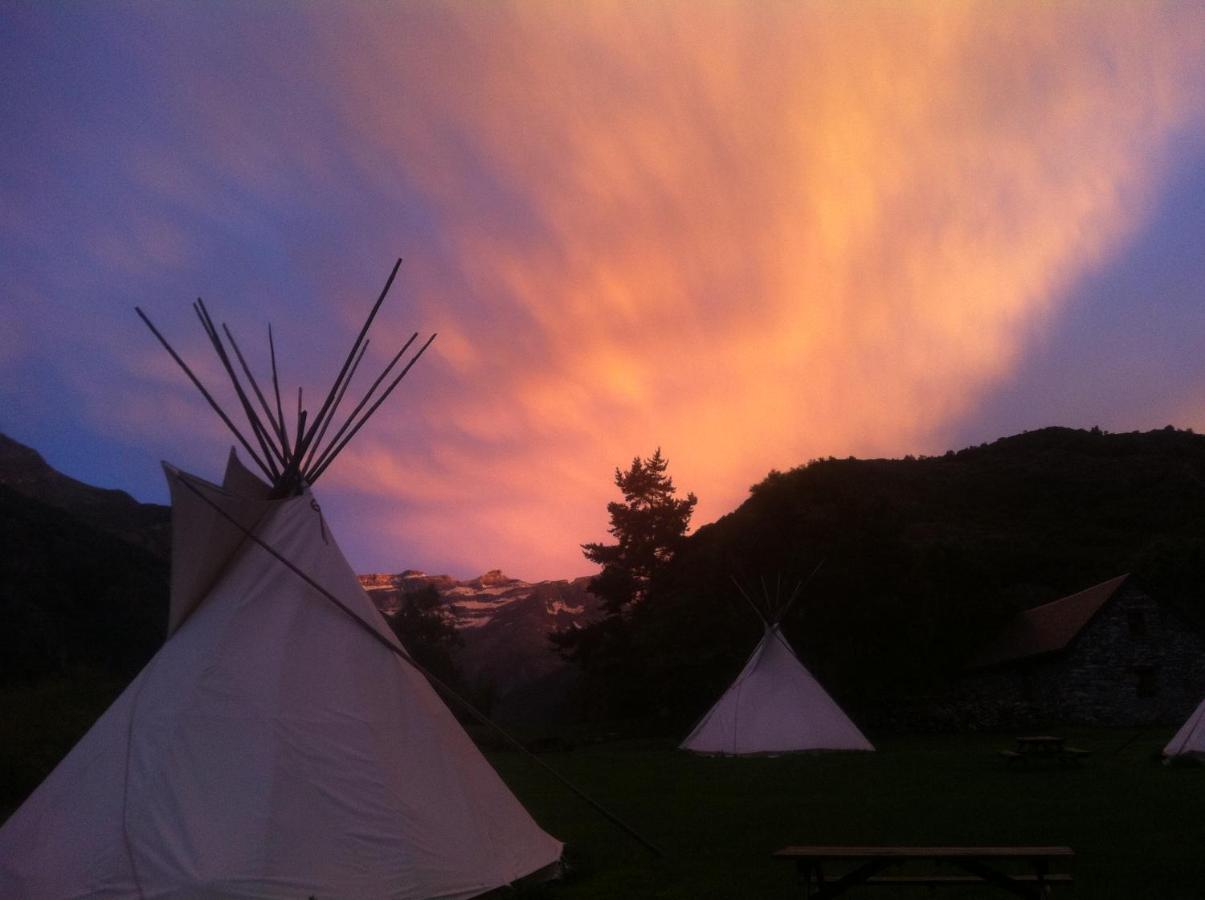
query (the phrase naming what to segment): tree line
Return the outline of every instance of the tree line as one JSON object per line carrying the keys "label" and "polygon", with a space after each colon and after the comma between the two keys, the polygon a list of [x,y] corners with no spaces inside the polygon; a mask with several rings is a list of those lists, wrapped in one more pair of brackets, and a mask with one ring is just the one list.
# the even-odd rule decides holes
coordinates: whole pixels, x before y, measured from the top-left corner
{"label": "tree line", "polygon": [[759,639],[762,626],[739,595],[735,581],[751,593],[792,589],[820,565],[784,623],[784,630],[806,665],[841,703],[870,719],[896,697],[922,695],[955,679],[973,653],[1019,610],[1058,598],[1129,571],[1150,593],[1205,624],[1205,437],[1170,428],[1152,432],[1124,434],[1062,428],[1042,429],[940,456],[893,460],[819,459],[786,472],[770,472],[735,511],[687,536],[695,495],[677,498],[660,451],[615,476],[624,501],[608,505],[613,545],[584,544],[585,556],[603,566],[589,588],[605,602],[606,614],[593,624],[551,635],[552,645],[579,669],[575,712],[584,718],[637,719],[673,732],[689,726],[732,680]]}

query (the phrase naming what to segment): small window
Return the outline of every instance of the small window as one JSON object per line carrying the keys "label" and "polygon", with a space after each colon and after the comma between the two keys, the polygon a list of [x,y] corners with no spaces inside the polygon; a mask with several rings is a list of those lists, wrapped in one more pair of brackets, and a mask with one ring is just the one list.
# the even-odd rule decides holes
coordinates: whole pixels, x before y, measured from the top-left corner
{"label": "small window", "polygon": [[1132,637],[1145,637],[1147,634],[1147,624],[1144,610],[1130,610],[1127,615],[1129,632]]}

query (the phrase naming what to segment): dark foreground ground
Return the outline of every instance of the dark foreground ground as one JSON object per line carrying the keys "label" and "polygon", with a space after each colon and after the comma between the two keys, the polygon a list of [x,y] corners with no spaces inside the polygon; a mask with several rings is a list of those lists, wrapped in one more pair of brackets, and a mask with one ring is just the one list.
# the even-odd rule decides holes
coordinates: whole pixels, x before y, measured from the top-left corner
{"label": "dark foreground ground", "polygon": [[[798,897],[791,866],[770,859],[770,852],[789,843],[992,844],[1069,844],[1077,853],[1074,890],[1063,895],[1083,899],[1200,900],[1205,897],[1205,767],[1167,767],[1158,763],[1158,753],[1173,729],[1140,730],[1066,729],[1068,742],[1094,752],[1084,767],[1025,770],[1007,769],[996,751],[1012,745],[1012,735],[945,735],[881,738],[875,754],[814,754],[752,759],[697,758],[677,751],[669,741],[579,742],[572,750],[543,753],[542,758],[667,852],[658,860],[518,753],[490,753],[490,758],[540,823],[568,844],[573,871],[562,883],[515,893],[542,900],[633,897],[683,898]],[[114,685],[98,684],[89,691],[66,686],[0,691],[0,816],[5,818],[111,699]],[[853,897],[930,897],[881,889],[864,889]],[[954,900],[998,894],[946,891],[933,896]]]}
{"label": "dark foreground ground", "polygon": [[[664,742],[622,742],[543,757],[667,851],[659,861],[553,785],[515,754],[494,757],[495,763],[546,829],[567,841],[579,864],[578,874],[547,894],[548,898],[660,897],[711,898],[800,896],[790,864],[770,859],[771,851],[788,844],[1066,844],[1076,851],[1074,896],[1083,900],[1142,897],[1163,900],[1205,899],[1205,767],[1168,767],[1157,762],[1158,751],[1171,735],[1169,729],[1127,730],[1067,730],[1069,741],[1094,753],[1083,767],[1016,771],[1006,768],[997,751],[1012,745],[1011,735],[922,736],[879,740],[877,753],[814,754],[748,759],[693,758]],[[1001,895],[982,891],[901,894],[863,888],[854,897],[984,897]]]}

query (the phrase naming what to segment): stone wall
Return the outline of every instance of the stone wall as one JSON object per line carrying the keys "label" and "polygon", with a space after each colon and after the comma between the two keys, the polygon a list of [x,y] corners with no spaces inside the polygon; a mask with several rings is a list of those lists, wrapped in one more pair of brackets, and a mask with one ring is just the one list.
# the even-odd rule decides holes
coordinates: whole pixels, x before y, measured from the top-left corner
{"label": "stone wall", "polygon": [[878,708],[859,710],[866,727],[888,731],[991,731],[1040,729],[1065,724],[1135,727],[1150,725],[1179,726],[1205,697],[1205,636],[1171,605],[1157,602],[1132,583],[1127,583],[1063,651],[1043,657],[1024,659],[966,673],[925,697],[893,698]]}
{"label": "stone wall", "polygon": [[946,720],[963,729],[1010,729],[1060,723],[1115,726],[1170,725],[1180,724],[1205,696],[1205,638],[1169,605],[1158,603],[1135,586],[1126,583],[1064,651],[1046,657],[1019,661],[965,674],[945,697],[930,699],[926,715],[936,724]]}

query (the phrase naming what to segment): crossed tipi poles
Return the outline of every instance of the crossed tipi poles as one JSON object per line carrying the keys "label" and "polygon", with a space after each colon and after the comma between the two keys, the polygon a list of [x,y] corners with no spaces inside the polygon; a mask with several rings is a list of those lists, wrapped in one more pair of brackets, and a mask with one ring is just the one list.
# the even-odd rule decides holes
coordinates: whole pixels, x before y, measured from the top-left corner
{"label": "crossed tipi poles", "polygon": [[[200,297],[192,306],[231,384],[255,445],[235,423],[141,308],[135,307],[136,312],[212,408],[273,487],[273,496],[282,497],[297,494],[303,485],[313,485],[406,376],[438,335],[432,334],[405,363],[385,388],[380,389],[419,337],[414,331],[325,444],[324,440],[369,345],[368,332],[394,282],[402,262],[399,257],[316,414],[311,416],[305,407],[302,388],[298,388],[295,420],[290,428],[282,401],[272,329],[268,327],[273,405],[262,390],[228,325],[223,321],[220,332]],[[252,401],[252,394],[259,404],[259,411]],[[232,353],[240,366],[233,365]]]}

